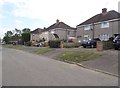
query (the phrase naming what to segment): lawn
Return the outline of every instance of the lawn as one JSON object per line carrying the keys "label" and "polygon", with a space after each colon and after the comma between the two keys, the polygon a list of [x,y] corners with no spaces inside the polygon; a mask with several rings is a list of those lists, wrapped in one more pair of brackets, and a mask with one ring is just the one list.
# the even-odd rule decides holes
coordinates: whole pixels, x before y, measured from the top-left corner
{"label": "lawn", "polygon": [[99,54],[94,52],[84,51],[66,51],[64,52],[60,55],[59,56],[58,58],[60,58],[58,59],[66,62],[73,62],[78,63],[84,61],[91,60],[89,59],[94,59],[102,55]]}
{"label": "lawn", "polygon": [[48,48],[44,48],[42,49],[43,48],[35,50],[34,49],[33,53],[40,54],[44,54],[54,50],[55,49]]}
{"label": "lawn", "polygon": [[21,50],[25,49],[27,46],[21,45],[14,45],[10,44],[6,44],[1,46],[8,48],[12,48],[16,49]]}

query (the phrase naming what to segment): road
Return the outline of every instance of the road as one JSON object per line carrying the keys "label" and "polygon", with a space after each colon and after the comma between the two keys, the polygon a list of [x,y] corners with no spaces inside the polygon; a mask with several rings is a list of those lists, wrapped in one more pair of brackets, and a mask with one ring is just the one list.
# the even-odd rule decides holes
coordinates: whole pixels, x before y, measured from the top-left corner
{"label": "road", "polygon": [[86,69],[75,65],[66,63],[52,59],[49,58],[41,55],[41,56],[18,50],[12,49],[3,48],[2,51],[2,85],[5,86],[116,86],[118,85],[118,81],[117,77],[112,76],[105,74],[93,71],[93,70]]}
{"label": "road", "polygon": [[0,88],[2,85],[2,45],[0,45]]}

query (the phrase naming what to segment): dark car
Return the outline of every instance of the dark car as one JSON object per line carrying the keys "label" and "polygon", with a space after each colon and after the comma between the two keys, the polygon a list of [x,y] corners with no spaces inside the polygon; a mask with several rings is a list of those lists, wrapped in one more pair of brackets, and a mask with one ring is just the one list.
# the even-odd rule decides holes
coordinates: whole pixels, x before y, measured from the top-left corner
{"label": "dark car", "polygon": [[97,42],[97,41],[101,41],[98,39],[85,39],[87,40],[83,40],[81,43],[81,44],[84,48],[88,47],[92,48],[96,48]]}
{"label": "dark car", "polygon": [[113,41],[114,48],[117,50],[120,49],[120,34],[116,36]]}

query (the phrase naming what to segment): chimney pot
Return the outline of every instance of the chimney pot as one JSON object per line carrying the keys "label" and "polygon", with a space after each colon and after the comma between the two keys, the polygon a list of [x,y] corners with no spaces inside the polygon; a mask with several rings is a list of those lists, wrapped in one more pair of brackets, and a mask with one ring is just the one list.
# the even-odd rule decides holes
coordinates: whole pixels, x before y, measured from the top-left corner
{"label": "chimney pot", "polygon": [[103,8],[102,11],[102,13],[106,13],[107,12],[107,8]]}
{"label": "chimney pot", "polygon": [[59,23],[59,20],[57,18],[56,23]]}

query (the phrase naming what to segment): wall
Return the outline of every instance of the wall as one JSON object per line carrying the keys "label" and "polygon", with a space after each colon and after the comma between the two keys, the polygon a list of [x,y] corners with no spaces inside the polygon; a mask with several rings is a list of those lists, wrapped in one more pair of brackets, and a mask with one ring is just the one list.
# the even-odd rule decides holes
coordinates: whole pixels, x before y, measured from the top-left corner
{"label": "wall", "polygon": [[[118,26],[120,25],[118,25],[120,21],[119,22],[117,21],[111,21],[113,22],[109,22],[109,28],[101,28],[101,23],[95,24],[94,27],[94,38],[100,38],[100,35],[103,34],[109,34],[109,38],[110,37],[114,36],[112,35],[118,33]],[[84,37],[84,35],[89,35],[91,39],[93,36],[93,30],[84,30],[84,27],[77,27],[77,29],[76,36],[80,38],[79,39],[82,40]],[[81,36],[82,37],[80,37],[80,36]]]}

